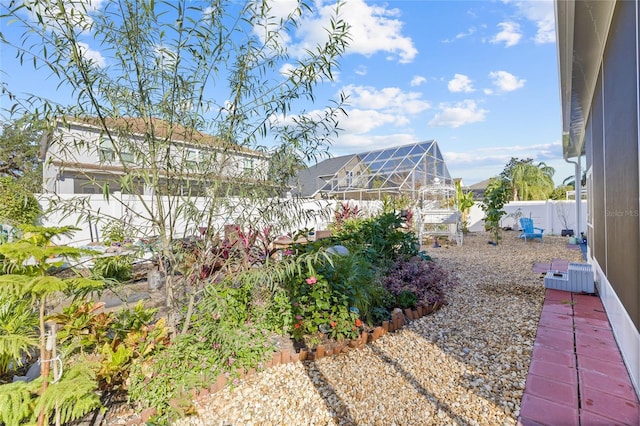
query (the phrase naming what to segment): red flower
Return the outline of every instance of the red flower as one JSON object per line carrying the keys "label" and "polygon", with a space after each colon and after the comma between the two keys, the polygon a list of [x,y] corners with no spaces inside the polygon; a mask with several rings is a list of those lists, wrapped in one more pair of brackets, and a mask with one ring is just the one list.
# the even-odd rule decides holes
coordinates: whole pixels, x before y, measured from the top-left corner
{"label": "red flower", "polygon": [[317,283],[317,280],[315,276],[311,276],[313,277],[308,278],[305,280],[307,284],[311,285]]}
{"label": "red flower", "polygon": [[332,321],[330,324],[332,328],[335,328],[337,324],[336,323],[335,321]]}
{"label": "red flower", "polygon": [[356,327],[361,327],[362,325],[362,321],[360,319],[356,319],[355,323]]}
{"label": "red flower", "polygon": [[296,329],[300,328],[300,324],[298,323],[297,322],[294,326],[295,330]]}

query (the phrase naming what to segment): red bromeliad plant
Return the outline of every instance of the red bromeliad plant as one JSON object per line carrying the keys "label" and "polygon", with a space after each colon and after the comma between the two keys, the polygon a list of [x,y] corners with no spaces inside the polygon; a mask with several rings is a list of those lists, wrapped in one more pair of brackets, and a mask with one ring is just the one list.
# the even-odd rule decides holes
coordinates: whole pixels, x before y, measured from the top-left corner
{"label": "red bromeliad plant", "polygon": [[335,229],[337,231],[341,229],[344,222],[348,220],[357,219],[362,216],[362,212],[357,205],[351,206],[349,202],[340,203],[336,211],[334,217],[334,222],[332,225]]}
{"label": "red bromeliad plant", "polygon": [[226,269],[232,272],[248,269],[255,265],[261,265],[268,261],[272,253],[270,246],[273,240],[270,225],[260,230],[250,226],[246,232],[238,226],[235,226],[231,235],[223,239],[216,238],[211,241],[204,241],[196,246],[194,250],[188,255],[194,270],[190,275],[192,282],[209,278],[219,271]]}

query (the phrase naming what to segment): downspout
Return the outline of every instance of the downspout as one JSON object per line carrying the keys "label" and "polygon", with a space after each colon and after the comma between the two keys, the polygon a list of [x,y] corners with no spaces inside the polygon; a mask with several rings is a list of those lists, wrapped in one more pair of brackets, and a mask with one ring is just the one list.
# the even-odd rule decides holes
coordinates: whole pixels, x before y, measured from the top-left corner
{"label": "downspout", "polygon": [[582,231],[581,222],[581,190],[582,192],[581,183],[581,173],[582,175],[581,166],[580,155],[578,155],[576,161],[569,160],[567,157],[565,160],[568,163],[574,164],[575,172],[574,183],[575,193],[575,202],[576,226],[576,230],[575,237],[579,236]]}

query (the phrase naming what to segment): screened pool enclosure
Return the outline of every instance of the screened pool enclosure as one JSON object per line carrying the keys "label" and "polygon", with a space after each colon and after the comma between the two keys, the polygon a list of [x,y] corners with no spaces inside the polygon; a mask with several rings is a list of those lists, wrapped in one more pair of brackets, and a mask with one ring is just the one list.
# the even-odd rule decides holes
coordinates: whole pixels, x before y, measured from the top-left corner
{"label": "screened pool enclosure", "polygon": [[308,195],[316,197],[343,200],[368,201],[381,200],[385,197],[403,196],[410,199],[413,207],[416,229],[421,239],[428,235],[453,237],[459,245],[462,241],[460,217],[457,207],[455,184],[449,173],[441,152],[435,139],[424,142],[382,149],[358,154],[329,159],[310,168],[304,177]]}
{"label": "screened pool enclosure", "polygon": [[381,199],[384,194],[395,195],[403,194],[415,200],[420,199],[421,190],[430,185],[437,183],[444,185],[453,184],[440,150],[435,140],[378,150],[337,158],[344,160],[337,170],[331,170],[332,175],[318,176],[317,187],[319,193],[332,198],[362,200],[374,200]]}

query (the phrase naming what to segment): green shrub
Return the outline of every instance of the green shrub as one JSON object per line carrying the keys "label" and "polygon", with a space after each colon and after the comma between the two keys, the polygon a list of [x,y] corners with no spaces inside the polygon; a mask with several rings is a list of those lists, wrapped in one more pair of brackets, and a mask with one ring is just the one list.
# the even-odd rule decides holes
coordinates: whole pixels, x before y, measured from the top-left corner
{"label": "green shrub", "polygon": [[419,247],[417,238],[413,232],[409,232],[403,228],[405,222],[398,213],[393,212],[366,219],[351,219],[344,222],[340,230],[334,236],[339,240],[352,252],[361,251],[372,264],[382,266],[391,262],[400,256],[412,256],[417,254]]}
{"label": "green shrub", "polygon": [[122,243],[128,238],[127,231],[127,227],[121,222],[117,220],[112,220],[107,223],[102,229],[102,234],[105,245],[110,245],[114,243]]}
{"label": "green shrub", "polygon": [[408,308],[415,308],[417,305],[417,298],[416,294],[410,291],[402,290],[396,297],[396,301],[398,306],[403,309]]}
{"label": "green shrub", "polygon": [[95,276],[104,279],[112,279],[121,282],[125,282],[131,279],[133,271],[133,267],[132,262],[134,258],[130,255],[113,255],[111,256],[101,257],[95,258],[92,271]]}
{"label": "green shrub", "polygon": [[252,296],[254,289],[252,285],[238,280],[227,279],[219,283],[211,284],[206,287],[191,319],[192,326],[188,333],[179,335],[165,350],[146,362],[134,364],[130,376],[129,397],[143,406],[158,408],[158,422],[166,422],[189,413],[193,408],[191,390],[208,386],[215,381],[219,373],[226,373],[233,381],[239,377],[241,369],[263,368],[275,349],[271,339],[272,333],[266,329],[265,324],[254,319],[257,308],[253,306]]}
{"label": "green shrub", "polygon": [[42,214],[42,209],[34,195],[22,186],[18,184],[10,177],[0,177],[0,200],[2,200],[2,209],[0,209],[0,223],[5,221],[12,225],[27,224],[36,224]]}

